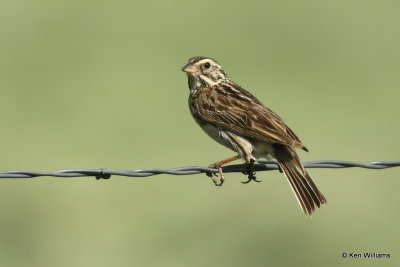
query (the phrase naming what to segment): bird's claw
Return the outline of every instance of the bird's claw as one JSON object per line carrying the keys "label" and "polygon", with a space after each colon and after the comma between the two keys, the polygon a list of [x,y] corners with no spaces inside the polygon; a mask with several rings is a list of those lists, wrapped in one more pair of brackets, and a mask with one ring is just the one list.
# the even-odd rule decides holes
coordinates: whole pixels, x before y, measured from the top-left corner
{"label": "bird's claw", "polygon": [[242,172],[243,174],[248,175],[248,180],[243,182],[242,180],[243,185],[244,184],[246,184],[252,181],[258,182],[262,182],[259,180],[257,180],[255,174],[256,174],[253,170],[254,162],[255,162],[252,158],[249,164],[245,164],[245,167],[243,171]]}
{"label": "bird's claw", "polygon": [[256,175],[255,177],[255,172],[253,173],[248,176],[248,180],[247,181],[243,181],[240,183],[246,184],[252,181],[259,182],[261,182],[261,180],[257,180]]}
{"label": "bird's claw", "polygon": [[218,172],[220,175],[219,183],[218,180],[215,178],[218,177],[217,173],[210,172],[206,172],[206,175],[212,179],[213,183],[217,186],[222,186],[222,183],[223,185],[225,179],[223,174],[222,169],[220,166],[216,166],[213,164],[207,167],[209,168],[218,169]]}

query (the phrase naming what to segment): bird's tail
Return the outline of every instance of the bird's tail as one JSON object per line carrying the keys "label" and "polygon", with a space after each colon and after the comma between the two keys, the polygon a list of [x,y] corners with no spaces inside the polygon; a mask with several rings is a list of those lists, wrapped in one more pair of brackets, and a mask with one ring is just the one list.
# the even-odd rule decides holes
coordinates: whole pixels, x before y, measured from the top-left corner
{"label": "bird's tail", "polygon": [[319,208],[321,204],[325,204],[328,202],[326,200],[302,165],[294,149],[283,145],[275,145],[276,158],[281,169],[284,173],[288,180],[305,215],[311,215],[315,209],[315,205]]}

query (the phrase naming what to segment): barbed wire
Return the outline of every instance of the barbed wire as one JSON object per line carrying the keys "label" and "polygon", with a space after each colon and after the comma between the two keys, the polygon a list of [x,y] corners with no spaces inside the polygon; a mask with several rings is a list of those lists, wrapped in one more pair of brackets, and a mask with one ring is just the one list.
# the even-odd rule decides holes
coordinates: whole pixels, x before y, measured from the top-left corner
{"label": "barbed wire", "polygon": [[[44,176],[69,178],[76,177],[94,177],[97,179],[108,179],[113,175],[117,176],[136,177],[147,177],[161,174],[178,175],[190,175],[208,172],[218,173],[218,170],[199,166],[187,166],[168,169],[149,168],[129,170],[110,170],[105,168],[97,169],[88,169],[84,168],[57,170],[55,171],[38,171],[20,170],[0,171],[0,178],[32,178]],[[355,167],[371,169],[385,169],[400,166],[400,161],[384,161],[362,162],[356,162],[336,160],[320,160],[316,161],[311,161],[303,163],[304,168],[350,168]],[[254,171],[260,171],[279,170],[278,164],[274,161],[258,161],[258,164],[254,164]],[[245,171],[245,164],[234,164],[222,167],[224,173],[241,172]]]}

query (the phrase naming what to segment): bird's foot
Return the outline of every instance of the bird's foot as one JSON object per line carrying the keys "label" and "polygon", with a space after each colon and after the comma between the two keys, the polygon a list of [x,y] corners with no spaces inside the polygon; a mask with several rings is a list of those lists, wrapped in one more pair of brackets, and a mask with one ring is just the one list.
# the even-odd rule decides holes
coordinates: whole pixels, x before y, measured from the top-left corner
{"label": "bird's foot", "polygon": [[222,183],[223,185],[225,178],[224,180],[224,175],[222,171],[222,167],[216,163],[209,165],[208,168],[217,169],[220,176],[219,181],[215,178],[219,176],[215,173],[211,172],[206,172],[206,175],[212,179],[213,183],[217,186],[222,186]]}
{"label": "bird's foot", "polygon": [[218,175],[216,173],[210,172],[206,172],[206,175],[211,178],[215,185],[217,186],[221,186],[224,182],[224,175],[221,166],[227,163],[231,162],[240,158],[239,154],[230,158],[223,160],[217,162],[207,167],[213,169],[218,169],[219,176],[220,177],[219,180],[219,183],[215,177],[218,177]]}
{"label": "bird's foot", "polygon": [[255,160],[253,159],[251,159],[250,162],[245,164],[245,168],[242,173],[246,175],[248,175],[248,180],[241,183],[246,184],[252,181],[258,182],[262,182],[259,180],[258,181],[255,175],[256,173],[254,171],[254,164]]}
{"label": "bird's foot", "polygon": [[256,173],[254,172],[250,174],[249,173],[248,180],[246,181],[242,181],[243,184],[247,184],[252,181],[259,182],[261,182],[261,180],[257,180],[256,176],[255,175]]}

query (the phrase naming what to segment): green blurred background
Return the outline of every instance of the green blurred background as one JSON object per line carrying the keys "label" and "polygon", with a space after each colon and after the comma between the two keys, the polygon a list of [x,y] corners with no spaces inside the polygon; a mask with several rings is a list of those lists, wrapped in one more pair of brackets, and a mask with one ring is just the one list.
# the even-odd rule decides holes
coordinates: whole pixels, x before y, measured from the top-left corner
{"label": "green blurred background", "polygon": [[[224,67],[229,76],[254,94],[269,107],[280,115],[310,149],[310,153],[299,152],[302,160],[334,159],[358,161],[399,160],[399,116],[400,53],[399,22],[400,3],[396,1],[206,1],[129,1],[51,0],[19,1],[3,0],[0,5],[0,86],[1,94],[0,117],[0,169],[55,170],[69,168],[93,168],[130,169],[150,167],[161,168],[194,165],[206,165],[234,154],[205,135],[192,119],[187,107],[188,88],[186,75],[179,70],[191,56],[204,55],[216,58]],[[285,178],[278,172],[257,173],[262,183],[240,184],[246,178],[240,174],[229,174],[223,188],[216,188],[205,175],[179,176],[162,175],[143,179],[117,177],[100,181],[90,178],[63,179],[46,177],[27,180],[0,179],[0,266],[338,266],[399,265],[399,207],[400,167],[386,170],[346,169],[312,169],[310,173],[328,200],[328,205],[318,210],[311,219],[304,217]],[[341,259],[341,252],[366,252],[392,253],[391,259]]]}

